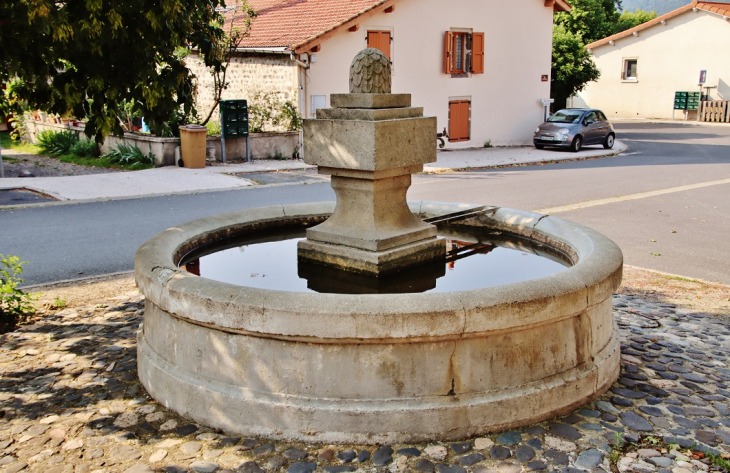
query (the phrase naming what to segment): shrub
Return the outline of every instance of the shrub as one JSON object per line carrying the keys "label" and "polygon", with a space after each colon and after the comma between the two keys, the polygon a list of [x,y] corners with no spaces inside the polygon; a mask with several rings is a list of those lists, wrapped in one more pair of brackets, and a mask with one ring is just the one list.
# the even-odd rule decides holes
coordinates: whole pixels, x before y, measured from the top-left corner
{"label": "shrub", "polygon": [[55,132],[51,130],[45,130],[38,135],[38,145],[42,150],[45,153],[55,156],[61,156],[69,153],[71,148],[80,141],[76,133],[69,131]]}
{"label": "shrub", "polygon": [[34,313],[35,310],[31,302],[36,299],[35,295],[24,292],[16,287],[25,281],[19,276],[22,272],[22,265],[28,262],[21,262],[17,256],[4,256],[0,253],[0,324],[7,327],[14,327],[18,323]]}
{"label": "shrub", "polygon": [[212,121],[208,121],[210,122],[206,123],[207,133],[208,136],[213,135],[220,135],[221,133],[221,127],[220,123]]}
{"label": "shrub", "polygon": [[127,165],[133,168],[143,168],[154,164],[154,156],[151,151],[148,154],[144,154],[137,146],[124,143],[120,143],[115,147],[117,148],[110,151],[101,157],[110,160],[113,164]]}
{"label": "shrub", "polygon": [[249,123],[249,131],[255,133],[266,131],[274,131],[283,129],[287,131],[294,131],[300,129],[302,125],[302,118],[297,109],[296,105],[291,101],[282,101],[278,94],[273,92],[262,92],[258,91],[253,93],[248,103]]}
{"label": "shrub", "polygon": [[98,158],[100,155],[100,151],[98,145],[94,141],[86,139],[81,139],[71,146],[69,152],[74,155],[84,158]]}
{"label": "shrub", "polygon": [[29,135],[29,131],[27,126],[27,122],[30,118],[30,114],[28,112],[24,112],[22,116],[14,116],[9,119],[11,127],[10,137],[15,141],[20,141],[26,143],[30,143]]}
{"label": "shrub", "polygon": [[281,109],[281,120],[288,131],[295,131],[301,129],[303,123],[303,119],[294,103],[290,101],[287,101],[282,104]]}
{"label": "shrub", "polygon": [[266,131],[272,131],[280,125],[280,117],[277,112],[280,107],[280,101],[277,94],[272,92],[266,93],[257,91],[252,96],[248,102],[249,126],[249,132],[256,133]]}

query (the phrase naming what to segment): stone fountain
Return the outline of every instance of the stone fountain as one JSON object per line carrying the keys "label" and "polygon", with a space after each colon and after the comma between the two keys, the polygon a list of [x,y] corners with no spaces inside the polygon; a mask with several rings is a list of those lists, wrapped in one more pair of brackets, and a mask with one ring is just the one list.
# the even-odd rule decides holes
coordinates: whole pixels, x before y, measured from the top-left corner
{"label": "stone fountain", "polygon": [[[318,111],[317,119],[305,121],[305,158],[331,177],[338,202],[274,206],[208,217],[169,229],[143,244],[135,258],[135,277],[146,299],[144,324],[138,335],[139,378],[149,393],[161,403],[200,423],[229,432],[308,442],[344,442],[362,444],[458,439],[524,425],[569,412],[605,392],[619,374],[619,341],[612,317],[612,294],[621,281],[622,251],[611,241],[591,229],[551,216],[510,209],[449,203],[405,202],[411,174],[435,158],[436,121],[410,105],[409,95],[389,94],[389,68],[378,52],[366,49],[352,63],[351,93],[331,96],[332,109]],[[437,293],[367,294],[301,293],[233,285],[194,275],[180,267],[187,254],[234,238],[257,237],[286,229],[307,229],[307,239],[299,242],[299,264],[309,264],[309,271],[356,271],[376,278],[429,262],[436,265],[444,256],[445,244],[423,220],[440,218],[457,227],[515,235],[524,251],[548,247],[566,256],[571,266],[555,275],[494,287]]]}
{"label": "stone fountain", "polygon": [[307,120],[304,127],[305,163],[318,165],[318,173],[331,175],[331,184],[337,195],[337,204],[331,217],[323,223],[307,230],[307,240],[299,243],[299,258],[349,270],[377,274],[389,273],[445,256],[445,241],[436,237],[436,228],[413,215],[407,204],[406,193],[411,183],[411,174],[422,171],[425,163],[436,162],[436,149],[433,145],[437,120],[433,117],[423,117],[423,109],[412,107],[410,94],[391,94],[390,66],[386,56],[376,49],[370,48],[360,52],[353,61],[350,73],[350,94],[332,94],[331,103],[334,108],[317,110],[317,120]]}

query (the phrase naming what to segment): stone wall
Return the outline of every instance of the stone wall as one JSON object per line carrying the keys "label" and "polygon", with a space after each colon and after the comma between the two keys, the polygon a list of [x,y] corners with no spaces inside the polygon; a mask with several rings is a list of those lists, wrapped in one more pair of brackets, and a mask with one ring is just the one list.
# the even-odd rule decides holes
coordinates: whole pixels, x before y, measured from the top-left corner
{"label": "stone wall", "polygon": [[[276,92],[283,101],[290,100],[298,106],[298,67],[287,54],[249,54],[238,53],[232,59],[229,66],[226,79],[229,85],[223,94],[223,99],[250,99],[255,92]],[[186,64],[197,78],[196,107],[202,119],[207,115],[214,102],[213,78],[200,57],[196,54],[191,54],[186,60]],[[216,110],[210,120],[219,122],[219,111]]]}
{"label": "stone wall", "polygon": [[[300,134],[297,130],[293,132],[257,133],[250,134],[251,159],[267,159],[293,158],[301,156],[300,143]],[[225,140],[226,148],[226,157],[227,161],[246,159],[246,138],[230,138]],[[208,159],[222,162],[221,143],[221,136],[207,136],[207,155]]]}

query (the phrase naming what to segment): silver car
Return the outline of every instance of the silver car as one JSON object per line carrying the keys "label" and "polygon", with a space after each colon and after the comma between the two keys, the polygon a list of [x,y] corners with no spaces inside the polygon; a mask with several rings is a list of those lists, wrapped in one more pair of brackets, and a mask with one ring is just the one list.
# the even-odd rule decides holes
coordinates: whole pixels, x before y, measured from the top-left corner
{"label": "silver car", "polygon": [[602,111],[595,109],[562,109],[554,114],[544,123],[536,129],[533,138],[534,146],[538,149],[542,149],[546,146],[569,148],[573,153],[579,151],[583,145],[593,145],[600,144],[607,149],[611,149],[615,142],[615,131]]}

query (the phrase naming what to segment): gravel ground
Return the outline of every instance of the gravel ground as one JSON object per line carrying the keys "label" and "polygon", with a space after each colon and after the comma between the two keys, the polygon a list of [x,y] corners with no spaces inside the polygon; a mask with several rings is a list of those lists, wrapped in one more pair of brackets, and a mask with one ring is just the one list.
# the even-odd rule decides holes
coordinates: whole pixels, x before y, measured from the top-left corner
{"label": "gravel ground", "polygon": [[92,167],[82,166],[70,163],[65,163],[53,158],[37,155],[21,153],[11,149],[2,149],[4,173],[5,177],[23,177],[24,172],[29,172],[35,177],[47,177],[68,176],[117,172],[124,172],[122,170],[96,167]]}
{"label": "gravel ground", "polygon": [[[43,309],[36,320],[0,337],[0,468],[9,473],[24,471],[51,473],[89,472],[94,473],[206,472],[285,473],[523,473],[534,471],[569,473],[591,472],[690,473],[725,471],[707,456],[730,459],[730,329],[725,312],[720,317],[659,300],[658,292],[650,299],[626,286],[614,298],[614,314],[622,340],[622,375],[609,392],[570,415],[531,426],[458,442],[367,446],[299,444],[248,437],[212,430],[183,418],[150,398],[136,377],[136,333],[143,318],[144,300],[127,276],[54,287],[44,293],[41,303],[69,296],[64,309]],[[690,285],[687,296],[696,291]]]}

